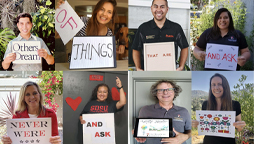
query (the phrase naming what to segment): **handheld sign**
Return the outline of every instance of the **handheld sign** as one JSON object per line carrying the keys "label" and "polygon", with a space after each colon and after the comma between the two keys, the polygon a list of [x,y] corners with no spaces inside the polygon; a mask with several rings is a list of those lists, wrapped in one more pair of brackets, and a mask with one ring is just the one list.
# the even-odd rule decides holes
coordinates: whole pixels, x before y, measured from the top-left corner
{"label": "handheld sign", "polygon": [[207,46],[206,50],[205,67],[206,68],[218,69],[229,70],[235,71],[237,66],[238,49],[240,49],[236,46],[222,45],[218,44],[214,44],[208,43]]}
{"label": "handheld sign", "polygon": [[70,65],[70,69],[94,68],[109,68],[116,67],[116,49],[115,40],[114,36],[95,36],[91,37],[74,37],[73,41],[71,59]]}
{"label": "handheld sign", "polygon": [[41,59],[38,54],[37,49],[38,51],[41,47],[40,41],[16,41],[12,42],[12,53],[16,53],[16,60],[12,62],[15,64],[24,64],[22,63],[28,64],[32,64],[41,63]]}
{"label": "handheld sign", "polygon": [[58,9],[56,9],[55,16],[55,26],[56,30],[59,34],[65,46],[78,32],[79,32],[82,27],[84,27],[84,23],[83,22],[76,13],[73,9],[69,4],[66,0],[63,5],[62,3]]}
{"label": "handheld sign", "polygon": [[145,138],[166,138],[173,137],[173,127],[172,118],[157,118],[153,119],[145,118],[136,118],[136,122],[134,132],[134,137]]}
{"label": "handheld sign", "polygon": [[115,144],[115,133],[114,114],[112,113],[109,113],[105,114],[83,114],[82,117],[86,122],[87,123],[83,124],[83,143],[94,144]]}
{"label": "handheld sign", "polygon": [[145,43],[144,46],[144,70],[147,71],[174,71],[176,70],[175,57],[175,51],[174,42],[165,42],[161,43]]}
{"label": "handheld sign", "polygon": [[11,139],[13,144],[29,144],[33,143],[38,144],[50,144],[49,140],[51,136],[52,131],[51,130],[51,118],[23,118],[21,119],[8,119],[7,122],[7,134]]}
{"label": "handheld sign", "polygon": [[227,137],[234,138],[235,136],[235,128],[233,125],[233,124],[235,121],[235,111],[208,111],[204,110],[206,111],[196,111],[196,117],[199,122],[198,129],[198,135],[209,135],[214,136]]}

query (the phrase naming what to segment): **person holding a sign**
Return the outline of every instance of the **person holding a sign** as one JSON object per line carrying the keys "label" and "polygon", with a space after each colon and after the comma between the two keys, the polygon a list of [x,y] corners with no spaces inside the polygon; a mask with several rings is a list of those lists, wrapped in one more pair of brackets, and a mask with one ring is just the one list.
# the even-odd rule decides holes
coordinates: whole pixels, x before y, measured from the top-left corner
{"label": "person holding a sign", "polygon": [[100,84],[95,87],[92,93],[91,101],[88,102],[84,108],[80,115],[80,120],[81,124],[85,124],[86,122],[86,121],[82,119],[82,114],[101,113],[115,113],[121,110],[126,103],[126,98],[121,80],[117,77],[116,78],[116,85],[117,87],[120,91],[120,100],[118,101],[114,101],[113,102],[110,88],[105,84]]}
{"label": "person holding a sign", "polygon": [[[16,110],[15,109],[15,114],[13,115],[13,119],[26,118],[51,118],[52,128],[52,136],[49,140],[51,144],[61,144],[61,140],[59,135],[58,137],[58,127],[57,118],[55,112],[51,110],[44,107],[43,97],[42,93],[38,84],[34,82],[28,81],[21,87],[19,95],[19,98]],[[11,144],[12,142],[9,136],[3,136],[1,141],[5,144]]]}
{"label": "person holding a sign", "polygon": [[[203,61],[206,59],[206,54],[205,50],[207,49],[207,44],[211,43],[212,44],[228,45],[233,46],[237,46],[239,50],[240,54],[237,58],[237,54],[235,58],[231,56],[230,59],[236,59],[237,63],[237,67],[236,70],[240,70],[240,66],[243,66],[250,57],[250,53],[248,47],[245,37],[239,30],[235,30],[231,13],[225,8],[221,8],[215,14],[213,27],[206,30],[202,33],[197,42],[194,51],[194,55],[198,60]],[[205,70],[215,70],[211,69],[205,68]],[[227,58],[223,59],[227,61]]]}
{"label": "person holding a sign", "polygon": [[[238,132],[242,131],[246,124],[244,121],[241,121],[241,107],[239,102],[237,101],[232,100],[231,95],[230,87],[228,82],[226,78],[222,75],[217,73],[210,78],[210,86],[208,100],[202,103],[202,110],[206,110],[225,111],[235,111],[236,113],[236,118],[234,123],[233,124]],[[235,138],[230,138],[214,136],[205,136],[204,139],[204,144],[224,144],[226,143],[235,144]],[[193,127],[197,127],[199,124],[199,122],[193,119],[192,124]]]}
{"label": "person holding a sign", "polygon": [[182,90],[180,86],[175,83],[175,82],[167,80],[161,80],[152,85],[150,91],[152,95],[153,96],[160,101],[157,104],[153,105],[149,105],[142,107],[139,113],[139,118],[172,118],[173,122],[173,127],[174,137],[170,138],[140,138],[136,138],[137,142],[139,142],[144,143],[146,140],[146,144],[159,144],[163,143],[182,144],[186,144],[186,140],[190,138],[191,134],[191,119],[187,109],[186,108],[174,105],[173,101],[179,94]]}
{"label": "person holding a sign", "polygon": [[[35,36],[30,33],[31,30],[33,25],[32,22],[32,18],[30,14],[28,13],[23,13],[19,14],[16,20],[18,29],[19,29],[20,33],[17,38],[16,38],[9,42],[9,43],[5,52],[4,59],[5,60],[1,63],[4,69],[8,69],[12,61],[14,63],[18,56],[19,59],[26,60],[24,63],[20,64],[13,64],[13,67],[12,67],[14,71],[41,71],[42,69],[42,64],[40,63],[33,64],[32,61],[30,64],[29,62],[40,57],[45,59],[47,63],[51,65],[54,64],[54,58],[51,54],[48,48],[42,39]],[[27,41],[41,42],[39,47],[28,46],[25,46]],[[19,47],[13,48],[14,47],[13,43],[17,42],[15,41],[20,41],[24,42],[24,46],[20,45]],[[28,54],[21,55],[20,53],[25,51],[29,52],[33,51],[37,51],[37,54],[34,55]]]}
{"label": "person holding a sign", "polygon": [[144,23],[140,25],[136,33],[135,38],[132,45],[133,53],[133,59],[137,71],[143,71],[144,67],[144,63],[143,44],[146,43],[170,42],[174,42],[175,54],[175,60],[177,60],[178,49],[178,45],[181,49],[180,56],[179,68],[175,69],[180,71],[184,69],[184,66],[188,56],[188,43],[183,31],[183,30],[180,25],[165,18],[168,11],[168,4],[167,0],[153,0],[151,8],[151,11],[154,17],[154,19]]}

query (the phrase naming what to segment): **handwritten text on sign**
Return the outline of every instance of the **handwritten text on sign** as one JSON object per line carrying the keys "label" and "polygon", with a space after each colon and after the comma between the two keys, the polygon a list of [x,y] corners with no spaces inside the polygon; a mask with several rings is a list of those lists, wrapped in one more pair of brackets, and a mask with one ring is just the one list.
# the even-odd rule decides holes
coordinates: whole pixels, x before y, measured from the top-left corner
{"label": "handwritten text on sign", "polygon": [[50,144],[49,141],[49,140],[51,136],[51,118],[24,118],[20,119],[11,119],[7,120],[7,133],[8,135],[11,139],[14,144],[24,143],[29,144],[33,143],[38,144]]}
{"label": "handwritten text on sign", "polygon": [[111,144],[115,144],[115,140],[114,121],[114,115],[113,113],[110,113],[106,114],[84,114],[82,115],[83,119],[87,122],[84,124],[83,125],[83,135],[84,143],[95,144],[100,144],[104,143]]}
{"label": "handwritten text on sign", "polygon": [[238,53],[238,47],[236,46],[223,45],[215,44],[208,43],[207,45],[206,52],[205,64],[205,68],[221,69],[230,70],[236,70]]}
{"label": "handwritten text on sign", "polygon": [[115,54],[116,56],[115,47],[115,41],[114,37],[104,36],[100,36],[102,37],[95,36],[97,37],[74,37],[73,42],[71,58],[70,69],[87,68],[101,68],[112,67],[116,67],[116,61]]}
{"label": "handwritten text on sign", "polygon": [[84,27],[84,23],[82,21],[70,5],[69,5],[67,1],[65,1],[65,3],[60,5],[60,8],[56,9],[55,18],[55,27],[61,38],[64,44],[64,45],[79,32],[82,27]]}
{"label": "handwritten text on sign", "polygon": [[41,63],[41,58],[39,56],[37,51],[41,48],[40,41],[16,41],[12,42],[12,53],[16,53],[16,60],[12,63],[18,64],[27,63],[25,64],[37,63]]}
{"label": "handwritten text on sign", "polygon": [[196,117],[199,122],[198,129],[198,134],[201,135],[209,135],[214,136],[229,137],[234,138],[235,136],[235,128],[233,125],[233,124],[235,121],[235,111],[196,111]]}
{"label": "handwritten text on sign", "polygon": [[174,42],[165,42],[161,43],[152,43],[144,44],[144,70],[147,71],[174,71],[176,70],[175,61],[175,51]]}

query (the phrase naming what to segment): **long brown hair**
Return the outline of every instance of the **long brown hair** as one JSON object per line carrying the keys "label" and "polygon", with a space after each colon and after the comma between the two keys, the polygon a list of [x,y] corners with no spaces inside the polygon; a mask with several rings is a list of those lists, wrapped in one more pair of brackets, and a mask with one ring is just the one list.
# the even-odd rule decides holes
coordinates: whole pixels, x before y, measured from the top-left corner
{"label": "long brown hair", "polygon": [[215,99],[215,97],[212,92],[211,86],[211,82],[214,77],[220,77],[222,80],[223,94],[221,98],[222,103],[221,104],[221,110],[226,111],[231,111],[233,110],[232,103],[231,93],[228,81],[227,80],[223,75],[217,73],[213,75],[210,79],[210,84],[209,95],[208,99],[207,110],[217,110],[217,103]]}
{"label": "long brown hair", "polygon": [[112,31],[112,33],[114,33],[114,29],[116,20],[117,18],[116,7],[117,3],[116,0],[100,0],[96,5],[93,11],[92,16],[89,20],[88,23],[86,30],[86,35],[89,36],[97,36],[99,32],[98,30],[99,28],[99,23],[96,16],[100,9],[101,9],[105,2],[108,2],[112,4],[113,6],[113,12],[112,19],[107,25],[107,27],[111,29]]}

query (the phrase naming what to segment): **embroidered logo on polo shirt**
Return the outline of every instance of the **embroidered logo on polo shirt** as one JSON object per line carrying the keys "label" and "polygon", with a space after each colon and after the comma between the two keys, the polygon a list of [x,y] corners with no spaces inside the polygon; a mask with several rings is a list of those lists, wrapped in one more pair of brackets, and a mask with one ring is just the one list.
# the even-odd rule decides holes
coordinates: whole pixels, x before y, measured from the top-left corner
{"label": "embroidered logo on polo shirt", "polygon": [[167,35],[166,33],[166,37],[170,37],[173,38],[175,36],[171,35]]}
{"label": "embroidered logo on polo shirt", "polygon": [[235,39],[232,35],[230,39],[228,39],[228,41],[235,42],[238,40],[236,39]]}
{"label": "embroidered logo on polo shirt", "polygon": [[182,119],[179,113],[177,117],[174,117],[173,121],[178,121],[183,122],[183,117]]}
{"label": "embroidered logo on polo shirt", "polygon": [[146,36],[146,39],[154,39],[155,37],[155,35],[150,35]]}

